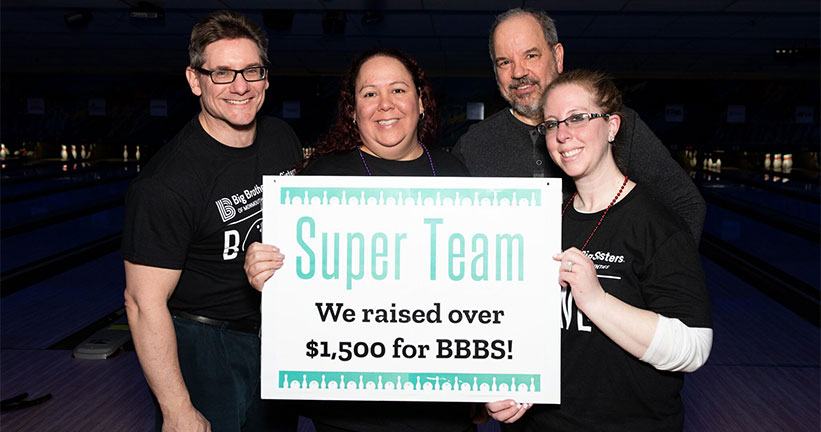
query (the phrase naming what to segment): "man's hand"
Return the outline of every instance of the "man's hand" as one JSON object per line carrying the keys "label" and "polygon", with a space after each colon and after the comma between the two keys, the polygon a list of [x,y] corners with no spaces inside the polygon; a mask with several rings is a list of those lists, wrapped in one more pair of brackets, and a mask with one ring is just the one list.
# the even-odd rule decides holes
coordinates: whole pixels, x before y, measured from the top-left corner
{"label": "man's hand", "polygon": [[273,274],[283,266],[284,260],[284,256],[276,246],[268,245],[257,242],[251,244],[246,253],[244,268],[249,283],[257,290],[261,292],[264,284]]}
{"label": "man's hand", "polygon": [[163,414],[163,423],[162,432],[211,432],[211,427],[209,421],[197,410],[192,405],[190,408],[183,410],[183,412],[171,414]]}

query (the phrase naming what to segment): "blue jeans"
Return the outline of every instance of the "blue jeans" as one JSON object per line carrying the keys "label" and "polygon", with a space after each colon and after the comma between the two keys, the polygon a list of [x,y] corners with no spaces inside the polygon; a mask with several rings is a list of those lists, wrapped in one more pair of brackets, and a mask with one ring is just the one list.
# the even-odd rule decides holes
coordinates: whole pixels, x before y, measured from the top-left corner
{"label": "blue jeans", "polygon": [[[264,431],[291,432],[296,431],[298,418],[294,409],[286,401],[260,400],[260,340],[257,335],[223,329],[174,317],[173,321],[176,333],[180,366],[193,406],[209,420],[213,432],[245,432]],[[162,429],[162,415],[157,405],[157,431]]]}

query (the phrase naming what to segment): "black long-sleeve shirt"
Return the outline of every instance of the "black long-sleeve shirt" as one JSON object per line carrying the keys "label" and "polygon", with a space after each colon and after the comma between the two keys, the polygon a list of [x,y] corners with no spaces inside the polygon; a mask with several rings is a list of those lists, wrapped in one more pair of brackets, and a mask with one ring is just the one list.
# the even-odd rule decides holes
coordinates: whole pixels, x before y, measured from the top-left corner
{"label": "black long-sleeve shirt", "polygon": [[[697,243],[700,239],[706,212],[705,202],[691,179],[671,156],[666,148],[634,110],[623,106],[621,125],[614,144],[615,157],[619,168],[635,182],[641,184],[657,199],[680,216],[687,224]],[[555,165],[548,154],[544,138],[537,133],[536,128],[517,120],[509,109],[504,109],[470,128],[458,141],[452,152],[466,165],[472,176],[503,177],[566,177],[559,167]],[[564,181],[565,185],[572,188],[572,181]]]}

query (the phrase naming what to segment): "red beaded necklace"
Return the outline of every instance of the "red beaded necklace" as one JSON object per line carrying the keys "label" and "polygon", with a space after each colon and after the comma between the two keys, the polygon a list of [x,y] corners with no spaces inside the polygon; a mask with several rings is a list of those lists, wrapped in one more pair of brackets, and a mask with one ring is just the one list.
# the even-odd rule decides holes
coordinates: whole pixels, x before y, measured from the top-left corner
{"label": "red beaded necklace", "polygon": [[[612,207],[615,203],[621,194],[628,181],[628,176],[625,174],[623,183],[619,190],[602,215],[597,224],[585,242],[581,249],[583,252],[592,238],[601,224],[608,212]],[[562,213],[563,217],[567,209],[574,200],[578,193],[576,192],[564,207]]]}

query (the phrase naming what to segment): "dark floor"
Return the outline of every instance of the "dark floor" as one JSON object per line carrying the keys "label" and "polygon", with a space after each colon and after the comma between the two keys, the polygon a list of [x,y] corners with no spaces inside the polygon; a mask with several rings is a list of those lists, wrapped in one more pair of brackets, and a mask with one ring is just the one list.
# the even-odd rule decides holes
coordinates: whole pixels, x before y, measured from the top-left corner
{"label": "dark floor", "polygon": [[[698,371],[688,375],[682,397],[686,408],[685,431],[821,431],[821,377],[819,373],[820,342],[818,322],[819,252],[819,205],[817,184],[809,190],[796,182],[760,185],[763,176],[740,176],[731,182],[713,175],[695,178],[709,205],[702,246],[703,263],[711,298],[714,327],[713,351],[707,364]],[[125,350],[106,360],[75,360],[70,349],[83,330],[99,326],[100,319],[123,307],[124,273],[112,234],[122,222],[122,203],[105,196],[102,204],[87,199],[78,209],[78,191],[96,189],[101,172],[92,172],[53,182],[3,179],[0,238],[2,242],[2,294],[0,298],[0,400],[26,392],[30,399],[50,393],[54,398],[34,407],[0,414],[1,431],[145,431],[153,429],[153,405],[134,352]],[[111,187],[123,188],[126,183],[120,180],[124,167],[118,166]],[[480,425],[481,432],[498,431],[497,423]],[[307,419],[300,424],[301,432],[314,431]],[[73,220],[69,230],[54,228]],[[739,262],[747,260],[745,271],[739,271]],[[61,189],[49,195],[48,186]],[[23,205],[27,195],[36,201]],[[735,261],[727,259],[727,254],[737,254]]]}
{"label": "dark floor", "polygon": [[[685,431],[799,431],[818,432],[820,425],[819,329],[773,301],[709,260],[703,260],[710,288],[715,332],[712,354],[706,366],[688,376],[683,397],[686,408]],[[18,331],[33,345],[25,349],[3,349],[0,359],[0,399],[27,392],[33,397],[51,392],[53,399],[39,406],[0,414],[0,427],[5,432],[28,431],[146,431],[152,428],[153,411],[148,390],[133,352],[123,352],[107,360],[73,360],[70,351],[44,349],[52,338],[38,337],[34,322]],[[498,430],[497,424],[487,424],[480,429],[487,431]],[[3,299],[3,311],[14,299],[14,295]],[[300,426],[303,431],[314,430],[306,421]],[[13,338],[7,331],[4,323],[3,336]]]}

